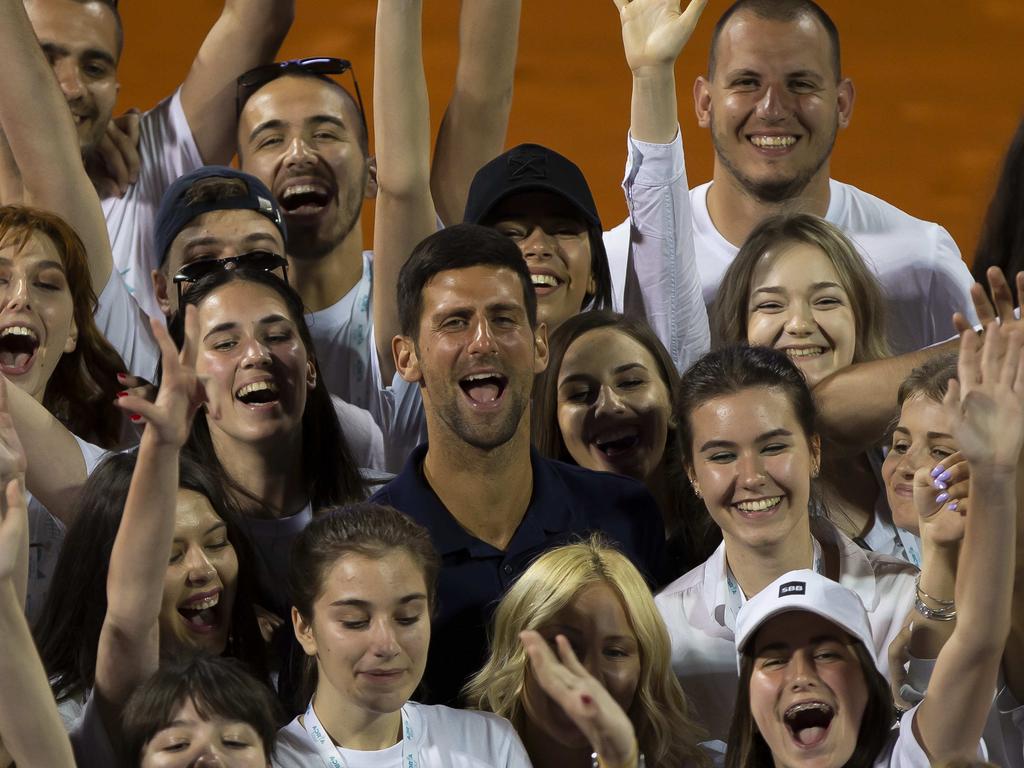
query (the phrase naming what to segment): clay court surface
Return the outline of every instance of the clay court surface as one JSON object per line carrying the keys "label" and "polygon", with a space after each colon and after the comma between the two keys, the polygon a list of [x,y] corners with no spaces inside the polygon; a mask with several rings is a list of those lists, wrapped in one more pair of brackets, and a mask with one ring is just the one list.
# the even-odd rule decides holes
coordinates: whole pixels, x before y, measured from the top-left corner
{"label": "clay court surface", "polygon": [[[935,0],[819,0],[837,23],[842,36],[844,71],[856,84],[857,96],[852,126],[839,136],[832,175],[880,196],[918,216],[945,224],[970,260],[1003,153],[1024,109],[1021,46],[1024,35],[1023,0]],[[611,0],[524,0],[515,96],[508,143],[541,142],[573,158],[587,174],[607,228],[623,218],[626,208],[619,189],[624,159],[624,138],[628,123],[629,75],[622,56],[617,13]],[[221,6],[213,0],[179,0],[173,4],[130,0],[122,4],[127,43],[121,71],[121,107],[149,107],[181,81],[202,38]],[[351,59],[368,103],[372,89],[373,27],[376,3],[371,0],[298,0],[296,21],[282,51],[282,58],[330,54]],[[712,152],[707,134],[696,125],[690,96],[693,79],[704,70],[711,26],[728,3],[712,0],[677,68],[680,115],[691,185],[706,180],[711,174]],[[426,0],[424,16],[425,55],[435,130],[450,91],[457,56],[457,0]]]}

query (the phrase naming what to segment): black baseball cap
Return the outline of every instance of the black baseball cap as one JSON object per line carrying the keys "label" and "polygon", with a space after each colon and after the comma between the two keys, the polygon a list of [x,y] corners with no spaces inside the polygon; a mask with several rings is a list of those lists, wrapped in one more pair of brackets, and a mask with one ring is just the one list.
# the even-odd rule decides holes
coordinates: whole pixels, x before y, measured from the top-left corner
{"label": "black baseball cap", "polygon": [[[254,176],[226,166],[204,166],[176,179],[162,196],[155,223],[155,247],[161,265],[166,259],[168,250],[175,237],[195,218],[207,212],[223,210],[253,210],[263,215],[276,225],[287,245],[287,232],[282,212],[276,200],[264,183]],[[198,200],[190,203],[187,199],[188,193],[195,183],[208,178],[221,178],[239,180],[245,185],[246,193],[213,200]]]}
{"label": "black baseball cap", "polygon": [[589,225],[600,231],[602,227],[595,202],[585,178],[579,167],[557,152],[538,144],[521,144],[484,165],[474,176],[469,192],[463,222],[479,224],[486,220],[493,209],[506,197],[523,192],[544,191],[558,195],[571,203]]}

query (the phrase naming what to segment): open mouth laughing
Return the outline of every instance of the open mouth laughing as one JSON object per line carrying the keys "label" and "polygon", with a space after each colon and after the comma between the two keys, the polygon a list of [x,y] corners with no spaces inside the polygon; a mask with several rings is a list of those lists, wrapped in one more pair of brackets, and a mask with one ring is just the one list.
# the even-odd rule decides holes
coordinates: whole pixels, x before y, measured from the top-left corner
{"label": "open mouth laughing", "polygon": [[290,181],[282,188],[277,197],[282,209],[286,215],[299,217],[306,216],[315,216],[321,213],[330,203],[334,196],[334,191],[324,181],[313,178],[304,178]]}
{"label": "open mouth laughing", "polygon": [[508,382],[507,377],[497,372],[486,371],[471,374],[459,380],[459,385],[469,400],[474,406],[483,408],[495,406],[501,401]]}
{"label": "open mouth laughing", "polygon": [[833,707],[825,702],[817,701],[807,701],[792,705],[785,710],[783,717],[784,723],[795,744],[800,748],[807,749],[820,745],[826,738],[835,715]]}
{"label": "open mouth laughing", "polygon": [[16,376],[25,374],[30,370],[34,361],[39,344],[38,336],[34,330],[24,325],[11,325],[0,330],[0,372],[8,376]]}
{"label": "open mouth laughing", "polygon": [[177,610],[189,630],[201,634],[208,634],[217,631],[223,623],[221,614],[223,610],[221,600],[222,590],[218,588],[191,596],[178,606]]}
{"label": "open mouth laughing", "polygon": [[263,381],[252,382],[241,387],[235,393],[236,400],[252,408],[269,408],[279,403],[279,388],[273,380],[261,380]]}
{"label": "open mouth laughing", "polygon": [[596,449],[607,458],[612,459],[618,458],[629,452],[640,444],[640,429],[634,425],[625,425],[604,432],[594,437],[592,442]]}
{"label": "open mouth laughing", "polygon": [[549,295],[566,282],[553,271],[548,269],[542,268],[530,267],[530,273],[531,279],[538,297]]}
{"label": "open mouth laughing", "polygon": [[733,503],[733,507],[737,510],[742,517],[749,519],[758,519],[771,516],[779,507],[783,498],[782,496],[772,496],[755,499],[748,499]]}

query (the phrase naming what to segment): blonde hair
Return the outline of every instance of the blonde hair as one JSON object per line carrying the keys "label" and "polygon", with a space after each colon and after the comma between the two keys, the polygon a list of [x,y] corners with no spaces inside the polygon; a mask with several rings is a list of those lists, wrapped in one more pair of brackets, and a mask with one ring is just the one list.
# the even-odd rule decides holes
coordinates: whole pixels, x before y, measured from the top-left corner
{"label": "blonde hair", "polygon": [[522,701],[528,659],[518,636],[524,630],[541,628],[574,599],[586,586],[605,583],[618,594],[639,646],[641,671],[636,693],[628,713],[636,730],[639,744],[649,766],[709,765],[706,757],[697,745],[704,735],[691,717],[684,693],[670,666],[670,638],[644,579],[628,559],[597,535],[590,540],[553,549],[540,556],[507,592],[495,611],[489,659],[463,690],[469,705],[501,715],[510,720],[522,736],[526,716]]}
{"label": "blonde hair", "polygon": [[709,314],[713,349],[747,342],[747,330],[750,313],[749,303],[755,269],[765,260],[772,261],[794,244],[805,244],[819,248],[831,263],[848,297],[855,320],[855,338],[854,363],[880,359],[890,356],[886,330],[887,308],[883,288],[854,245],[841,230],[823,219],[809,214],[790,213],[773,216],[765,220],[752,231],[724,275]]}

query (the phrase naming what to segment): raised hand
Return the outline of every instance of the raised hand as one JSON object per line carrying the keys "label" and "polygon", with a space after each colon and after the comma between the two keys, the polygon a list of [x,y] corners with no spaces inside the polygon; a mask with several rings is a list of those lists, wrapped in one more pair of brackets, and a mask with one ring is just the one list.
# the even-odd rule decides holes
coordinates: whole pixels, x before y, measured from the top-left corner
{"label": "raised hand", "polygon": [[566,638],[560,634],[556,638],[559,659],[538,632],[528,630],[521,633],[520,637],[530,659],[532,673],[541,687],[565,712],[585,736],[593,749],[601,758],[602,765],[608,768],[635,768],[639,754],[634,728],[628,716],[600,683],[580,663]]}
{"label": "raised hand", "polygon": [[708,0],[690,0],[685,10],[680,10],[680,0],[613,0],[620,13],[624,49],[628,65],[634,72],[646,67],[673,64],[688,41]]}
{"label": "raised hand", "polygon": [[[975,283],[971,289],[971,295],[980,323],[985,326],[994,321],[1000,322],[1005,330],[1024,328],[1024,324],[1014,310],[1014,294],[1002,271],[996,267],[990,267],[986,273],[989,290],[988,294],[980,283]],[[956,330],[961,334],[972,327],[964,315],[958,312],[954,316],[953,320]],[[1018,302],[1024,295],[1024,271],[1017,274],[1015,280]]]}
{"label": "raised hand", "polygon": [[138,180],[141,162],[138,147],[140,136],[141,113],[136,109],[131,109],[122,115],[110,120],[105,133],[96,147],[96,159],[102,164],[102,168],[95,168],[90,175],[97,190],[101,197],[113,196],[122,197],[129,186]]}
{"label": "raised hand", "polygon": [[1024,346],[1024,331],[1007,331],[994,321],[986,328],[983,343],[972,329],[962,333],[958,369],[959,381],[952,380],[943,403],[951,420],[953,436],[961,452],[971,464],[976,474],[982,466],[992,470],[1015,471],[1024,440],[1024,364],[1021,353]]}
{"label": "raised hand", "polygon": [[970,466],[964,457],[959,451],[946,458],[934,467],[922,467],[915,473],[913,485],[915,506],[917,510],[921,537],[938,546],[948,546],[957,544],[963,539],[964,523],[969,501]]}
{"label": "raised hand", "polygon": [[[195,364],[198,351],[198,320],[195,307],[189,304],[185,309],[185,339],[182,349],[178,351],[162,323],[155,320],[150,321],[154,336],[161,350],[162,376],[160,387],[154,402],[135,394],[123,394],[117,401],[117,406],[132,414],[132,422],[145,423],[147,432],[152,431],[157,442],[180,448],[188,438],[193,417],[201,405],[207,402],[205,387],[195,372]],[[211,413],[214,418],[218,415]]]}

